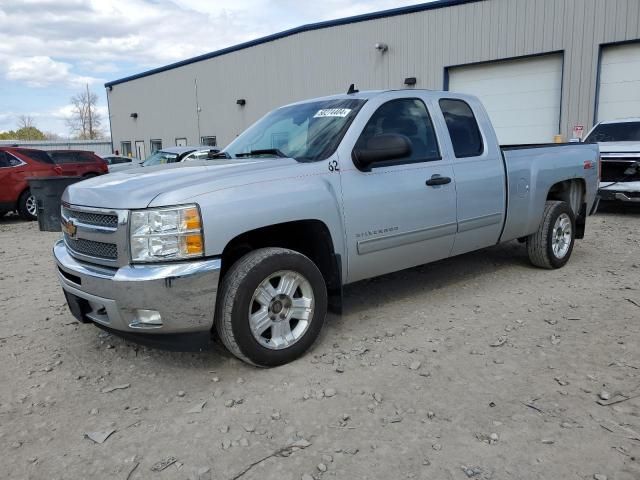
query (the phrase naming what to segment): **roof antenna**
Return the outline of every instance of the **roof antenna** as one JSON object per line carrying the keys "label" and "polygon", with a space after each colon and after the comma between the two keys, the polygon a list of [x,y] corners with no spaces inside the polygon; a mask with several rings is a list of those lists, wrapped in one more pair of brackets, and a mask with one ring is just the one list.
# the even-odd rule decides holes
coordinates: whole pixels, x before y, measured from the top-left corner
{"label": "roof antenna", "polygon": [[355,84],[352,83],[349,87],[347,94],[354,94],[359,92],[359,90],[355,88]]}

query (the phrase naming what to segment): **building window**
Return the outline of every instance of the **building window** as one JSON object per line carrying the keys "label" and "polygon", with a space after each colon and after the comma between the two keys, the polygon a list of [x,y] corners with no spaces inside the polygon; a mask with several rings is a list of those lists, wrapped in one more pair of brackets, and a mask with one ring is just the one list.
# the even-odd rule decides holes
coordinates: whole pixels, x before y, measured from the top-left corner
{"label": "building window", "polygon": [[160,139],[152,139],[151,141],[150,139],[151,153],[152,154],[162,149],[162,140]]}
{"label": "building window", "polygon": [[216,136],[202,136],[201,139],[201,145],[210,146],[215,146],[217,145],[217,141]]}
{"label": "building window", "polygon": [[121,142],[121,154],[124,156],[131,157],[132,155],[132,145],[130,141],[125,141]]}
{"label": "building window", "polygon": [[175,142],[176,146],[180,147],[183,146],[187,146],[187,139],[184,137],[177,137],[176,139],[175,137]]}

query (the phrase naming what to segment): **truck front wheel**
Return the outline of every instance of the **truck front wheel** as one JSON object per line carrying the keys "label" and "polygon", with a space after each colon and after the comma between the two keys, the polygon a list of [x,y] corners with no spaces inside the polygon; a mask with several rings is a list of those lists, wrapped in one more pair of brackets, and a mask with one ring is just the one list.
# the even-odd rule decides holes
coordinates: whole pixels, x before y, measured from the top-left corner
{"label": "truck front wheel", "polygon": [[571,255],[575,240],[575,216],[569,205],[562,201],[546,201],[542,221],[537,232],[529,236],[526,241],[529,258],[534,265],[542,268],[555,269],[562,267],[567,263]]}
{"label": "truck front wheel", "polygon": [[241,360],[262,367],[272,367],[290,362],[302,355],[313,343],[320,333],[327,311],[327,293],[324,279],[320,271],[310,259],[298,252],[281,248],[263,248],[248,253],[234,264],[223,278],[217,304],[215,323],[217,334],[227,349]]}

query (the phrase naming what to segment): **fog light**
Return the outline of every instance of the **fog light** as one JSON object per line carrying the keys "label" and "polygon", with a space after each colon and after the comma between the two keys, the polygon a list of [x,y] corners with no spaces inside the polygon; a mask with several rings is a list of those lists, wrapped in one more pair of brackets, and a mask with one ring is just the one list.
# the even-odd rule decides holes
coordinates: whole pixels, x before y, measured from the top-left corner
{"label": "fog light", "polygon": [[154,310],[138,309],[136,312],[136,317],[134,322],[130,324],[130,327],[136,328],[145,327],[159,327],[163,325],[160,313]]}

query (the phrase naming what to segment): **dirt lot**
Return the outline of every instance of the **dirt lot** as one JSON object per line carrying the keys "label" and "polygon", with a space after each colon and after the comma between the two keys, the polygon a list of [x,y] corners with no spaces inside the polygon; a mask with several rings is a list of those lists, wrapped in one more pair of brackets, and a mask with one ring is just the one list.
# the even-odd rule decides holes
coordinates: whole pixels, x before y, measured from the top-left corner
{"label": "dirt lot", "polygon": [[[542,271],[529,266],[522,244],[513,243],[349,286],[344,316],[330,316],[323,335],[313,350],[294,364],[270,370],[253,369],[215,349],[198,353],[175,353],[150,349],[115,338],[90,325],[79,325],[67,310],[50,255],[50,247],[59,234],[39,233],[37,225],[8,217],[0,220],[0,448],[3,455],[0,477],[44,479],[99,478],[122,479],[411,479],[640,479],[640,397],[604,407],[596,402],[600,395],[616,400],[616,392],[640,393],[640,212],[616,209],[590,218],[586,239],[578,243],[569,265],[558,271]],[[115,430],[102,444],[85,437],[93,431],[95,439]]]}

